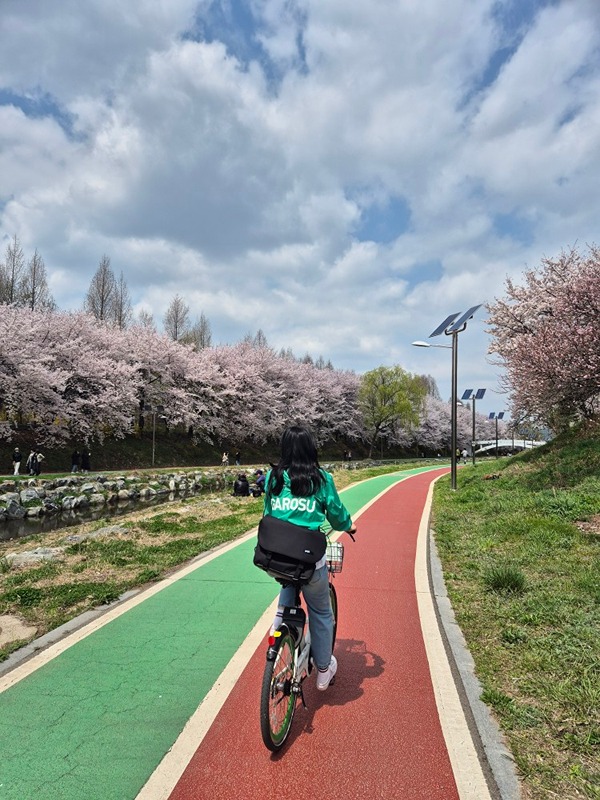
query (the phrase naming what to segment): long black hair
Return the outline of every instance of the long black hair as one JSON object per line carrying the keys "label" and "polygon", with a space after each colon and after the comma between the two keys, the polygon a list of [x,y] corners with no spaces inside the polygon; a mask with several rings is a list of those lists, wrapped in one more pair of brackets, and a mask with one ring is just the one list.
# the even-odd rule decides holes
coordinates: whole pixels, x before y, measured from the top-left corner
{"label": "long black hair", "polygon": [[301,497],[306,497],[314,495],[325,481],[325,477],[319,464],[316,444],[312,434],[307,428],[300,426],[291,426],[284,431],[281,441],[281,456],[277,465],[272,469],[269,482],[268,490],[271,494],[280,495],[284,485],[284,473],[286,470],[290,479],[292,496]]}

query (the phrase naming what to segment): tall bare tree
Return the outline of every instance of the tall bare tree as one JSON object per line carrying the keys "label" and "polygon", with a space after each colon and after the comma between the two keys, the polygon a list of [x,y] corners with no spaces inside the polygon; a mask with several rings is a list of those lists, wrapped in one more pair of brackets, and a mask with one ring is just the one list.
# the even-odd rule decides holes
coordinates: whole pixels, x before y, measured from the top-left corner
{"label": "tall bare tree", "polygon": [[210,347],[212,342],[212,334],[210,324],[203,311],[200,316],[190,328],[180,338],[180,342],[193,344],[196,350]]}
{"label": "tall bare tree", "polygon": [[253,346],[257,348],[267,348],[269,347],[267,339],[262,329],[258,329],[258,331],[253,336],[250,332],[246,334],[242,341]]}
{"label": "tall bare tree", "polygon": [[144,327],[156,331],[156,326],[153,315],[149,312],[143,309],[138,313],[137,320],[138,324]]}
{"label": "tall bare tree", "polygon": [[132,312],[130,296],[127,284],[121,271],[119,280],[115,283],[114,304],[114,320],[116,327],[122,330],[128,326],[132,317]]}
{"label": "tall bare tree", "polygon": [[21,293],[23,305],[27,305],[31,310],[54,310],[56,306],[48,286],[45,263],[43,259],[36,249],[28,263],[23,276],[21,286]]}
{"label": "tall bare tree", "polygon": [[95,317],[99,322],[108,322],[114,319],[116,289],[116,283],[113,271],[110,266],[110,259],[105,255],[103,255],[97,270],[93,277],[84,302],[84,309]]}
{"label": "tall bare tree", "polygon": [[25,268],[25,257],[16,234],[7,246],[5,258],[5,262],[0,265],[0,302],[9,304],[22,302],[22,285],[23,275]]}
{"label": "tall bare tree", "polygon": [[168,308],[163,319],[163,323],[165,331],[174,341],[178,341],[188,333],[189,329],[189,308],[178,294],[176,294]]}

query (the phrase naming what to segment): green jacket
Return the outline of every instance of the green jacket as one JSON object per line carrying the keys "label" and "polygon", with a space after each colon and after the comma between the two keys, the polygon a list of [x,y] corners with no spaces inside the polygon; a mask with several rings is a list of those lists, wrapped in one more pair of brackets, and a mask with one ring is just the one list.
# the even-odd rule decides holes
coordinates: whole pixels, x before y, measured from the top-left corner
{"label": "green jacket", "polygon": [[351,516],[343,504],[336,489],[332,475],[324,470],[321,470],[326,480],[316,494],[306,498],[293,496],[290,489],[290,480],[287,472],[284,472],[284,485],[280,495],[271,495],[269,488],[269,483],[271,471],[266,474],[265,486],[264,515],[269,514],[294,524],[318,530],[327,519],[335,530],[344,531],[349,529],[352,525]]}

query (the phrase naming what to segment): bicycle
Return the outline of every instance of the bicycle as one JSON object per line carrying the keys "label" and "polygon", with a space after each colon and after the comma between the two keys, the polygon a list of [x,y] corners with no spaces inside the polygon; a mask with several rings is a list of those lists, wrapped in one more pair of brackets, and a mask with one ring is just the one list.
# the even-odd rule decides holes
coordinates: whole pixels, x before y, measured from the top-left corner
{"label": "bicycle", "polygon": [[[269,637],[261,694],[260,711],[261,733],[265,746],[274,753],[280,750],[289,735],[299,697],[306,708],[302,685],[307,676],[312,672],[311,646],[310,631],[306,625],[307,616],[300,602],[301,583],[296,583],[295,588],[295,606],[284,607],[281,625]],[[332,580],[334,574],[342,571],[344,548],[341,542],[328,542],[326,552],[328,570],[330,574],[329,591],[334,621],[332,650],[336,639],[338,619],[338,608],[337,595]],[[333,677],[330,686],[336,681]],[[354,542],[353,534],[349,534]]]}

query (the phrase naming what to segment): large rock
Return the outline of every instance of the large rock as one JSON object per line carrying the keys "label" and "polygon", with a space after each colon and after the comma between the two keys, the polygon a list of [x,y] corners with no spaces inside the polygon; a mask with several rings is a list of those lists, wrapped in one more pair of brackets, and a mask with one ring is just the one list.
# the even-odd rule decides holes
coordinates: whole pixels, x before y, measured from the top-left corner
{"label": "large rock", "polygon": [[102,485],[97,482],[92,483],[86,483],[81,486],[80,491],[84,494],[102,493]]}
{"label": "large rock", "polygon": [[61,557],[65,551],[63,547],[40,547],[30,551],[26,551],[19,553],[11,553],[7,554],[6,559],[12,566],[20,566],[32,564],[42,561],[54,560]]}
{"label": "large rock", "polygon": [[95,505],[105,505],[106,499],[104,495],[100,493],[94,493],[89,496],[89,500],[90,504]]}
{"label": "large rock", "polygon": [[6,505],[5,512],[7,519],[22,519],[25,517],[26,511],[24,507],[14,500],[10,500]]}
{"label": "large rock", "polygon": [[10,501],[16,502],[20,502],[20,496],[18,492],[11,492],[0,495],[0,503],[3,503],[7,505]]}
{"label": "large rock", "polygon": [[22,490],[19,497],[21,504],[25,504],[32,501],[40,499],[40,496],[35,488],[27,488],[29,489]]}
{"label": "large rock", "polygon": [[25,509],[25,516],[28,518],[33,518],[41,516],[45,513],[45,507],[41,505],[29,506]]}

